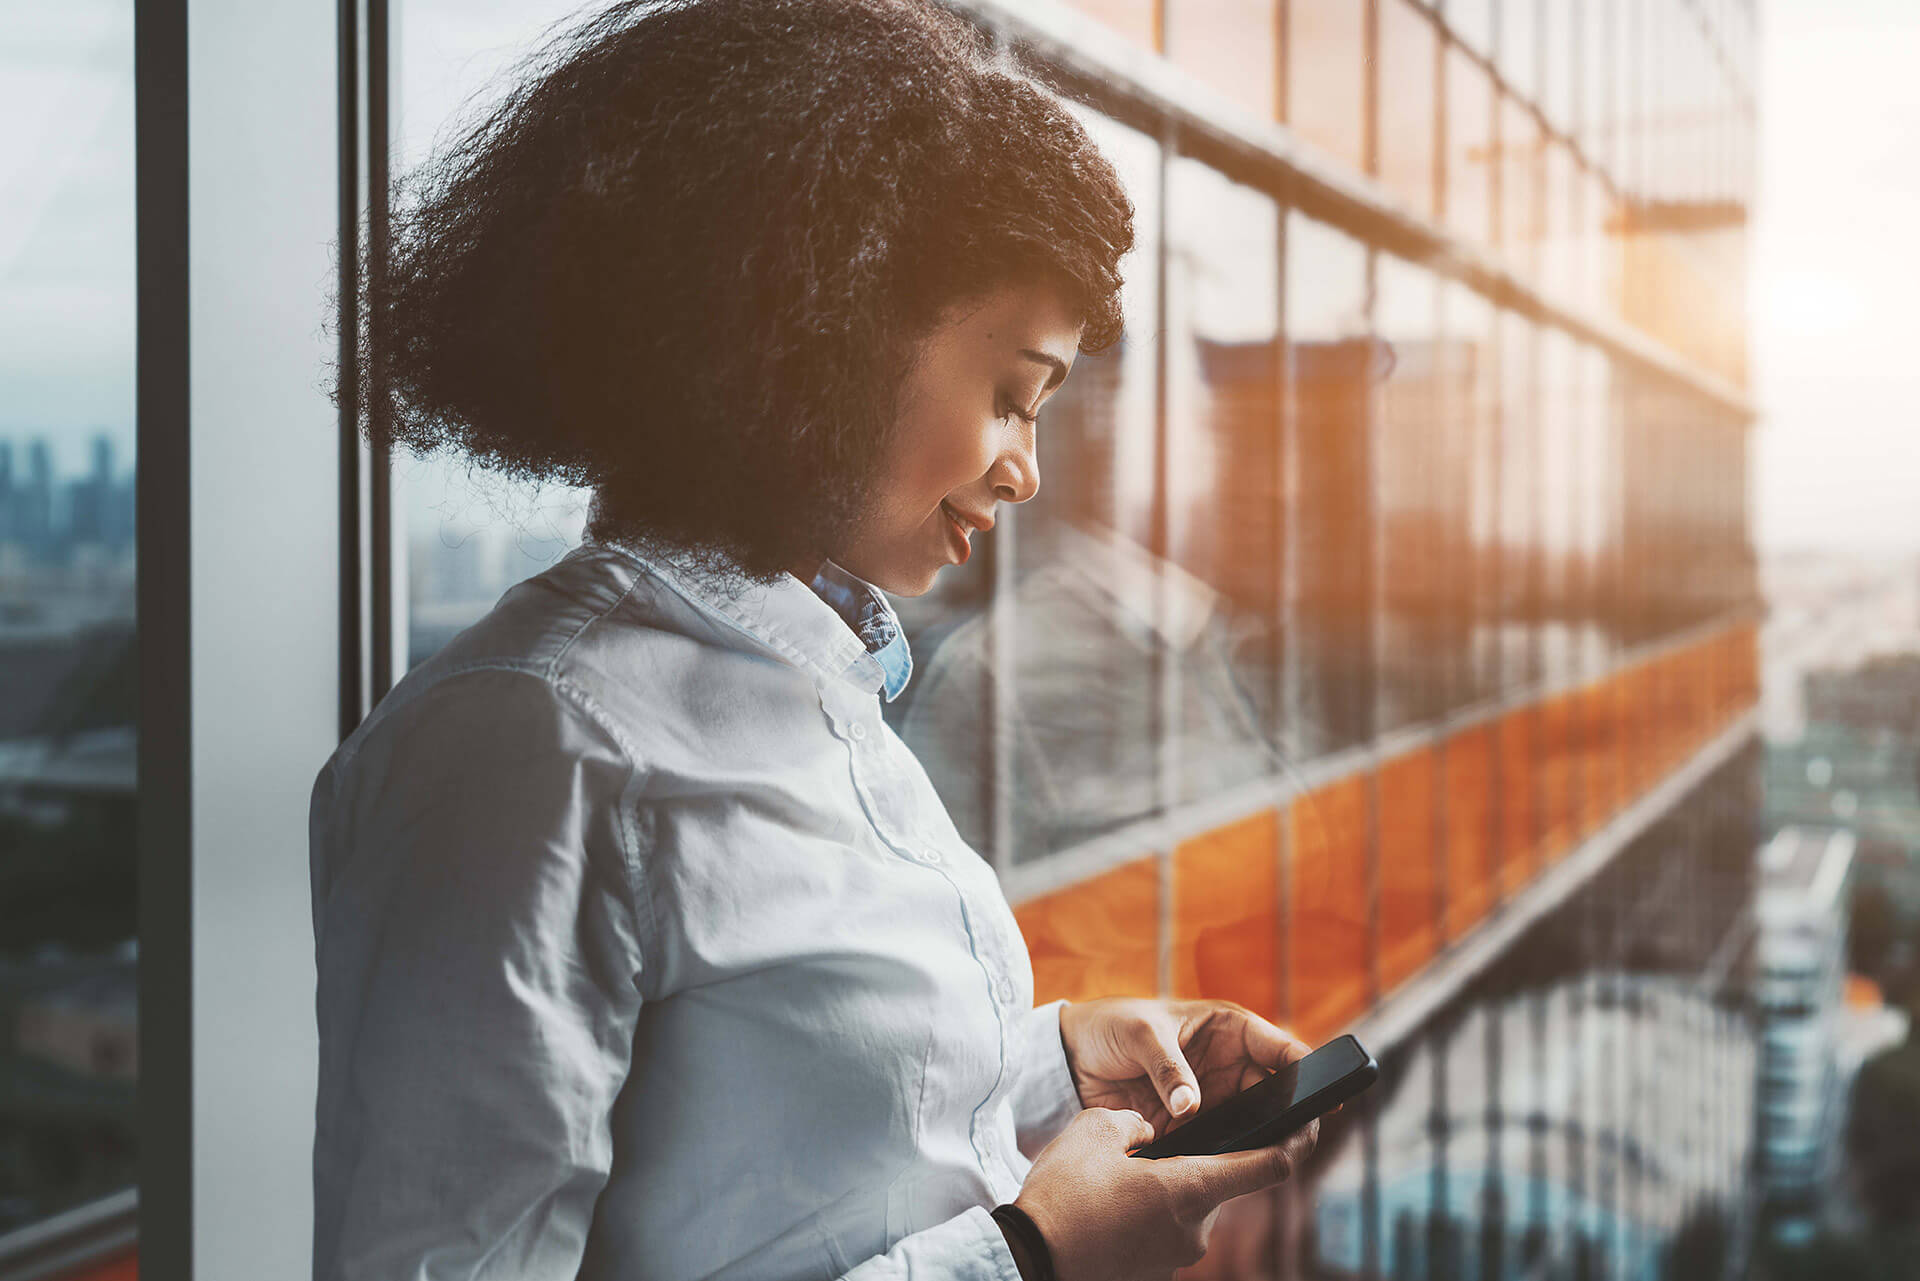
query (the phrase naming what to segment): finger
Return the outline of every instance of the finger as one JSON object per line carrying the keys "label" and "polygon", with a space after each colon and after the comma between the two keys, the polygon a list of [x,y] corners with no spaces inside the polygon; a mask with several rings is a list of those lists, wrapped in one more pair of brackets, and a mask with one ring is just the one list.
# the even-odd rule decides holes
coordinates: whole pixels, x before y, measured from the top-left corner
{"label": "finger", "polygon": [[1166,1158],[1196,1170],[1193,1176],[1214,1204],[1269,1187],[1290,1178],[1297,1166],[1299,1151],[1290,1138],[1287,1143],[1243,1151],[1201,1156]]}
{"label": "finger", "polygon": [[1123,1149],[1130,1149],[1152,1141],[1155,1137],[1154,1127],[1138,1111],[1130,1109],[1109,1110],[1109,1121],[1121,1138]]}
{"label": "finger", "polygon": [[1134,1034],[1136,1059],[1145,1070],[1166,1107],[1170,1118],[1178,1118],[1197,1108],[1201,1097],[1197,1079],[1179,1043],[1177,1025],[1170,1019],[1142,1019],[1136,1026]]}
{"label": "finger", "polygon": [[1287,1155],[1292,1168],[1297,1169],[1309,1158],[1317,1146],[1317,1141],[1320,1130],[1320,1120],[1316,1117],[1304,1128],[1284,1141],[1282,1146],[1287,1149]]}
{"label": "finger", "polygon": [[1305,1056],[1312,1049],[1307,1043],[1258,1015],[1249,1012],[1245,1015],[1244,1040],[1250,1056],[1269,1069],[1276,1069]]}

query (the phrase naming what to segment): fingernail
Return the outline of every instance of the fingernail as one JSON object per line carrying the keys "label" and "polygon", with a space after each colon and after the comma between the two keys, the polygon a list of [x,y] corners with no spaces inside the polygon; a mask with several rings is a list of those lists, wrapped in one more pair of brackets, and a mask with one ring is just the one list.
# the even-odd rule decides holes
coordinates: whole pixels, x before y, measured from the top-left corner
{"label": "fingernail", "polygon": [[1189,1086],[1182,1084],[1175,1089],[1168,1098],[1173,1115],[1178,1115],[1183,1113],[1193,1106],[1196,1100],[1194,1091]]}

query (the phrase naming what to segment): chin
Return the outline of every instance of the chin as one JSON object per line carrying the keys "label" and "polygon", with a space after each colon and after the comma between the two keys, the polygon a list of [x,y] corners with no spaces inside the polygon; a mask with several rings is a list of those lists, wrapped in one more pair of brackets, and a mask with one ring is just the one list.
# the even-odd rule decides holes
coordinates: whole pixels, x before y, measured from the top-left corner
{"label": "chin", "polygon": [[933,588],[939,571],[939,566],[930,571],[889,575],[886,579],[868,579],[890,595],[908,597],[917,597],[925,594]]}

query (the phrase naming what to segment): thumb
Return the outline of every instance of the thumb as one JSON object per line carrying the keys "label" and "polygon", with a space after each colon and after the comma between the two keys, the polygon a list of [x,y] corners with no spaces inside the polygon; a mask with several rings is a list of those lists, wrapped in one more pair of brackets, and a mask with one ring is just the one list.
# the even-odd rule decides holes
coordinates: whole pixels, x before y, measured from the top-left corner
{"label": "thumb", "polygon": [[1197,1109],[1201,1098],[1197,1080],[1179,1045],[1175,1026],[1156,1020],[1142,1024],[1146,1040],[1139,1058],[1171,1118],[1178,1119]]}

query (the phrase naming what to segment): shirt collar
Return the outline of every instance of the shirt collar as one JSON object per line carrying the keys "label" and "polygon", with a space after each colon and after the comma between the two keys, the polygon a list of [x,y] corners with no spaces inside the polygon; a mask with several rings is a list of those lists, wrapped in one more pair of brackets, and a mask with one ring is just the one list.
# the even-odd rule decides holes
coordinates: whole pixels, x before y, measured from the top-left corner
{"label": "shirt collar", "polygon": [[911,673],[911,660],[904,632],[890,603],[879,589],[827,560],[810,586],[788,572],[770,585],[751,585],[732,591],[715,591],[679,557],[657,549],[645,551],[621,543],[607,543],[611,549],[636,563],[705,615],[719,619],[807,671],[847,681],[869,693],[882,692],[890,702],[903,690]]}
{"label": "shirt collar", "polygon": [[891,702],[903,690],[911,674],[911,656],[902,626],[888,599],[879,589],[829,560],[825,561],[811,583],[812,590],[838,613],[882,668],[884,697]]}

